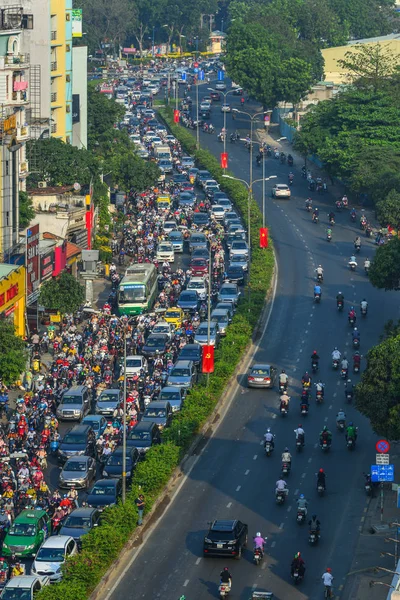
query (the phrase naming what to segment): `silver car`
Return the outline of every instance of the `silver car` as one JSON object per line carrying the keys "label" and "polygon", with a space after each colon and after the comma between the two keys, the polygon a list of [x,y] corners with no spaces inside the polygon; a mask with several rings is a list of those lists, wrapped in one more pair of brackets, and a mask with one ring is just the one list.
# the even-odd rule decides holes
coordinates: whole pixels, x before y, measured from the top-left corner
{"label": "silver car", "polygon": [[97,399],[95,407],[95,413],[101,415],[113,415],[114,411],[119,405],[122,399],[121,393],[119,389],[108,389],[103,391]]}
{"label": "silver car", "polygon": [[58,486],[61,488],[69,488],[74,486],[78,489],[88,489],[95,479],[96,475],[96,462],[92,457],[84,456],[73,456],[67,460],[62,469],[59,475],[59,479]]}
{"label": "silver car", "polygon": [[219,291],[218,296],[218,302],[232,302],[236,305],[238,303],[240,292],[236,283],[223,283]]}
{"label": "silver car", "polygon": [[227,332],[227,329],[229,324],[229,320],[228,311],[218,309],[214,309],[211,314],[211,321],[215,321],[218,325],[218,329],[221,336],[225,336]]}
{"label": "silver car", "polygon": [[173,367],[167,380],[167,386],[171,386],[180,387],[186,390],[191,389],[196,381],[197,376],[197,372],[195,366],[193,362],[189,360],[178,360]]}
{"label": "silver car", "polygon": [[210,331],[208,336],[208,321],[203,321],[199,326],[197,330],[194,338],[194,342],[199,344],[203,346],[208,344],[216,347],[219,342],[220,336],[218,328],[218,324],[214,321],[210,321]]}
{"label": "silver car", "polygon": [[243,255],[248,256],[249,252],[248,245],[246,241],[242,240],[233,240],[232,243],[230,250],[230,257],[232,260],[232,257],[239,254],[239,255]]}

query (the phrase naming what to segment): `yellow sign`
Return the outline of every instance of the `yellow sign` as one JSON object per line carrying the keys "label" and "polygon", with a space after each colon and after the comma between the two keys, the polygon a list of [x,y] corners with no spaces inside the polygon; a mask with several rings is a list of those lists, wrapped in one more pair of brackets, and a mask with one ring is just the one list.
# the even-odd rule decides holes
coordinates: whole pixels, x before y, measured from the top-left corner
{"label": "yellow sign", "polygon": [[11,115],[11,116],[5,119],[3,123],[3,128],[6,133],[11,130],[16,129],[16,115]]}

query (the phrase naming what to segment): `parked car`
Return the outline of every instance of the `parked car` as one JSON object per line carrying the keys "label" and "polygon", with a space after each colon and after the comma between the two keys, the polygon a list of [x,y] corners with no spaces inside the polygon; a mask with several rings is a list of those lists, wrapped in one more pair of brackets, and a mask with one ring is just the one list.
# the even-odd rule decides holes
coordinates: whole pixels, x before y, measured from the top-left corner
{"label": "parked car", "polygon": [[170,425],[172,418],[172,407],[168,401],[153,401],[148,404],[145,410],[142,418],[142,422],[151,422],[156,424],[159,428],[161,430]]}
{"label": "parked car", "polygon": [[87,500],[88,506],[102,510],[105,508],[116,504],[122,493],[122,479],[99,479],[88,493]]}
{"label": "parked car", "polygon": [[99,524],[100,518],[100,513],[97,509],[89,507],[80,507],[72,511],[65,520],[59,532],[60,535],[69,536],[73,538],[77,543],[79,548],[81,544],[81,537],[87,534],[91,529]]}
{"label": "parked car", "polygon": [[195,366],[193,362],[189,360],[178,360],[173,367],[168,377],[167,382],[167,386],[173,386],[180,387],[187,391],[193,387],[196,382],[197,378],[197,371]]}
{"label": "parked car", "polygon": [[96,475],[96,462],[91,456],[73,456],[67,460],[62,469],[59,475],[58,487],[63,488],[69,488],[73,486],[77,489],[88,489],[95,479]]}
{"label": "parked car", "polygon": [[66,559],[72,556],[78,552],[78,548],[74,539],[69,536],[59,535],[55,535],[49,537],[41,546],[31,567],[31,574],[39,576],[48,576],[51,582],[56,582],[61,580],[63,575],[61,566],[65,563]]}

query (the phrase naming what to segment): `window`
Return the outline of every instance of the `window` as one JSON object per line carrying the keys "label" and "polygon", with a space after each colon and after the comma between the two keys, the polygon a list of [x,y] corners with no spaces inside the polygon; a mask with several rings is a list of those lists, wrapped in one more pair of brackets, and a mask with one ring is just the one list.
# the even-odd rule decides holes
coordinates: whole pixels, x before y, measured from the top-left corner
{"label": "window", "polygon": [[33,14],[23,14],[22,18],[22,22],[21,25],[23,29],[33,29]]}
{"label": "window", "polygon": [[70,44],[66,44],[66,52],[70,52],[71,50]]}
{"label": "window", "polygon": [[70,21],[71,16],[70,13],[66,13],[66,21]]}

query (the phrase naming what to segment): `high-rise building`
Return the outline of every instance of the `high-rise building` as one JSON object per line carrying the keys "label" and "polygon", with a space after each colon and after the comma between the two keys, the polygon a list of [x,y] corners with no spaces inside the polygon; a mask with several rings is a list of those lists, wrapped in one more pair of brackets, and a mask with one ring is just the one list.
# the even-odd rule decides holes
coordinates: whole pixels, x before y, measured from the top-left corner
{"label": "high-rise building", "polygon": [[27,122],[26,110],[29,105],[29,75],[30,61],[29,54],[22,51],[22,31],[28,25],[29,15],[25,14],[21,4],[15,3],[9,6],[2,5],[0,9],[0,261],[6,261],[11,250],[19,241],[19,192],[25,189],[25,180],[28,174],[25,143],[29,138],[29,128]]}

